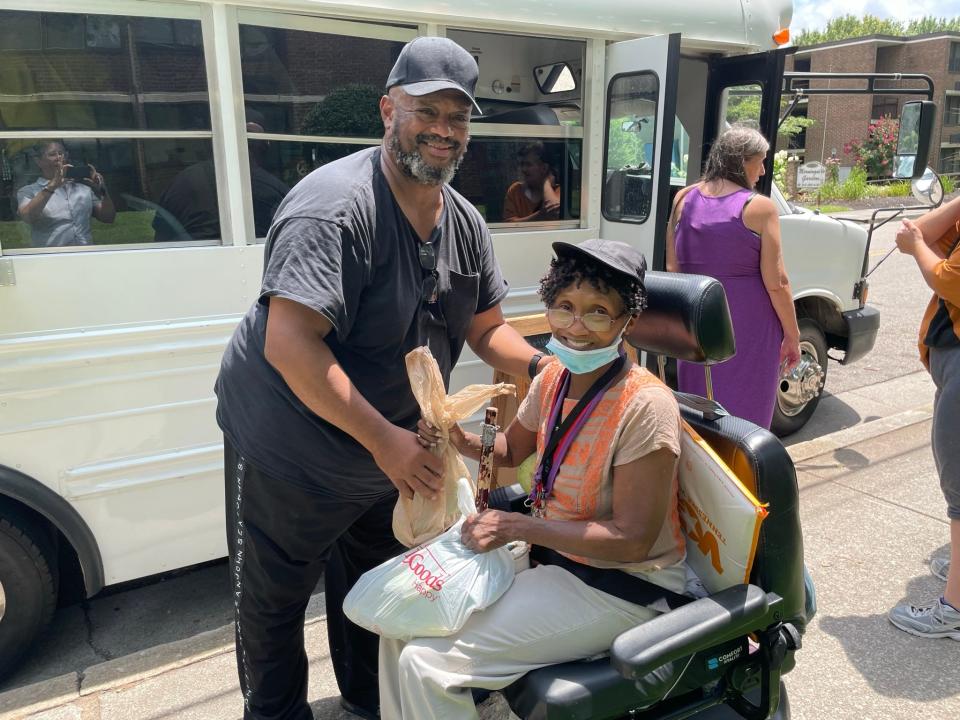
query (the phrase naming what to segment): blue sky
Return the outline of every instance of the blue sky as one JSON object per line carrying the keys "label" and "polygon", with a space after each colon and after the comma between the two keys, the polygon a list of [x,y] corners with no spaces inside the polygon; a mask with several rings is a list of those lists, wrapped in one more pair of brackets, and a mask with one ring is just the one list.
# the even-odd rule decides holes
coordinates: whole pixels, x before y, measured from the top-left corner
{"label": "blue sky", "polygon": [[904,21],[924,16],[951,17],[960,15],[960,0],[794,0],[794,13],[791,28],[795,34],[804,29],[823,29],[831,18],[848,14],[859,16],[870,14],[882,18],[893,18]]}

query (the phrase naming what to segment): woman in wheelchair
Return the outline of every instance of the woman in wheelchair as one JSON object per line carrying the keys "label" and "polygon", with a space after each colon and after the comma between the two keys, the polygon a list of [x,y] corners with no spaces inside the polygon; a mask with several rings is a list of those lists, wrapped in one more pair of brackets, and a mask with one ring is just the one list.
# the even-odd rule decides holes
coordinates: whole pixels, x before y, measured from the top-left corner
{"label": "woman in wheelchair", "polygon": [[[677,462],[680,450],[680,414],[672,393],[651,373],[627,360],[621,338],[645,307],[644,257],[624,243],[590,240],[578,245],[554,242],[557,257],[539,286],[553,336],[546,347],[557,357],[536,377],[512,424],[495,438],[495,459],[499,466],[515,466],[536,451],[538,459],[530,501],[532,515],[489,509],[466,519],[461,535],[466,546],[483,553],[518,539],[531,543],[534,568],[518,574],[509,590],[491,608],[473,615],[460,632],[451,637],[415,639],[409,642],[380,639],[381,718],[407,720],[477,718],[471,689],[501,690],[535,668],[604,654],[618,634],[686,600],[685,549],[677,509]],[[455,427],[450,439],[464,456],[480,458],[480,437]],[[439,441],[438,432],[422,420],[417,432],[426,447]]]}

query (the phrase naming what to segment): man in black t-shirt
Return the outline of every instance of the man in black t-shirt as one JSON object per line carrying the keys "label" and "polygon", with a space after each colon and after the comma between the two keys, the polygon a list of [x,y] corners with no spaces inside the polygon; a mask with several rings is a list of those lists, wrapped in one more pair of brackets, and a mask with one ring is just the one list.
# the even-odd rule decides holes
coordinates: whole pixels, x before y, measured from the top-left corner
{"label": "man in black t-shirt", "polygon": [[300,182],[281,203],[268,236],[261,295],[239,325],[225,353],[216,386],[218,421],[224,432],[228,538],[235,603],[238,670],[245,700],[245,718],[310,719],[303,637],[305,605],[324,568],[329,646],[344,708],[363,717],[377,717],[377,637],[352,624],[342,614],[343,597],[362,573],[403,550],[391,533],[391,515],[399,493],[435,496],[441,485],[439,459],[419,445],[414,429],[420,413],[408,383],[403,357],[416,346],[429,346],[447,383],[465,342],[486,362],[510,374],[535,373],[545,361],[504,321],[499,304],[508,290],[493,254],[491,238],[478,212],[448,185],[466,149],[478,67],[470,54],[446,38],[421,37],[403,47],[379,105],[386,132],[382,144],[321,167]]}

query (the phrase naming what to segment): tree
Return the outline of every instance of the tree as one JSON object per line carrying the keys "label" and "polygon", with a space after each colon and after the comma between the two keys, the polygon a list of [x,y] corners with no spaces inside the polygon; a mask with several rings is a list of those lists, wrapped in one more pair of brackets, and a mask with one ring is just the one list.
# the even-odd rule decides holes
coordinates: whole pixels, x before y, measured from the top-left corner
{"label": "tree", "polygon": [[[730,94],[727,105],[726,119],[730,124],[745,123],[756,126],[759,122],[760,112],[760,96],[754,94],[744,95]],[[778,135],[789,139],[817,122],[811,118],[790,115],[778,128]],[[787,100],[781,100],[781,112],[785,109],[787,104]]]}
{"label": "tree", "polygon": [[960,17],[947,18],[943,17],[925,16],[921,18],[912,20],[907,24],[906,31],[906,35],[914,35],[925,34],[944,31],[960,31]]}
{"label": "tree", "polygon": [[923,34],[949,30],[960,31],[960,17],[947,18],[927,16],[906,23],[893,19],[883,19],[867,14],[859,18],[850,14],[831,19],[823,30],[802,30],[795,40],[796,46],[804,46],[877,34],[898,36]]}
{"label": "tree", "polygon": [[799,46],[816,44],[876,34],[895,35],[903,35],[905,30],[903,23],[893,19],[881,19],[868,13],[861,18],[848,14],[831,19],[823,30],[804,30],[798,36],[795,44]]}

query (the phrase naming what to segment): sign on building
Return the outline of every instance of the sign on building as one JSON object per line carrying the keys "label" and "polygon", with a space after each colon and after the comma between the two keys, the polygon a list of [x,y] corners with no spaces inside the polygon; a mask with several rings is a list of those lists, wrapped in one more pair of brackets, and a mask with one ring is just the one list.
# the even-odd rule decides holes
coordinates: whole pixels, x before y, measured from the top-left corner
{"label": "sign on building", "polygon": [[797,187],[801,190],[813,190],[817,189],[823,185],[826,179],[827,169],[825,165],[819,162],[814,161],[803,164],[797,168]]}

